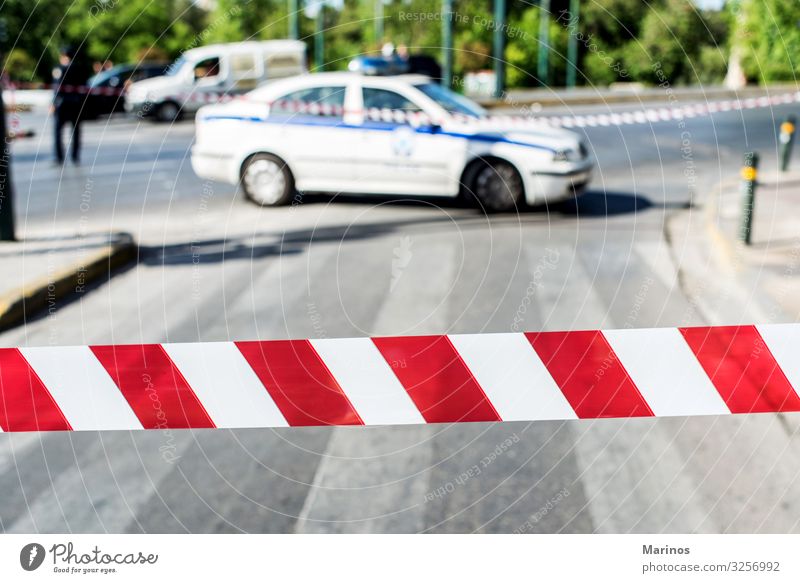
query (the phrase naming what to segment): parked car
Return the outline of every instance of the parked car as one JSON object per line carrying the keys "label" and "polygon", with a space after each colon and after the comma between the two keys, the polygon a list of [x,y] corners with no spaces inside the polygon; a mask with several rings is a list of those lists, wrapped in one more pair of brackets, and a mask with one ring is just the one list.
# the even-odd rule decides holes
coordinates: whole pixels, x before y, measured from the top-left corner
{"label": "parked car", "polygon": [[352,73],[319,73],[280,81],[249,93],[246,99],[201,108],[196,119],[196,139],[191,158],[194,170],[200,177],[241,185],[247,198],[263,206],[283,205],[292,199],[295,190],[376,194],[410,194],[454,197],[467,193],[489,211],[508,211],[525,202],[536,204],[566,199],[580,193],[590,180],[594,162],[579,134],[535,123],[504,125],[475,103],[423,76],[368,76]]}
{"label": "parked car", "polygon": [[165,75],[134,83],[127,89],[126,110],[162,121],[174,121],[184,113],[192,113],[210,101],[216,101],[222,97],[244,93],[270,81],[300,74],[307,72],[305,42],[291,40],[271,40],[209,45],[188,50],[176,61],[168,67]]}
{"label": "parked car", "polygon": [[118,65],[95,75],[88,80],[87,84],[92,90],[89,94],[84,109],[87,118],[92,119],[100,116],[124,111],[125,100],[123,93],[124,89],[132,83],[158,76],[163,75],[170,63],[162,62],[142,62],[144,63]]}

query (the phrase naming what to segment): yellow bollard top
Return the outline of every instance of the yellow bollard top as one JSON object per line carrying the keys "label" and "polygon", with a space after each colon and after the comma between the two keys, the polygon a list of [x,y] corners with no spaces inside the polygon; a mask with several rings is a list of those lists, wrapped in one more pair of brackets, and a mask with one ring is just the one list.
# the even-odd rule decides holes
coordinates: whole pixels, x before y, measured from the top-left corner
{"label": "yellow bollard top", "polygon": [[741,170],[741,178],[746,181],[754,181],[757,176],[757,169],[753,167],[745,166]]}

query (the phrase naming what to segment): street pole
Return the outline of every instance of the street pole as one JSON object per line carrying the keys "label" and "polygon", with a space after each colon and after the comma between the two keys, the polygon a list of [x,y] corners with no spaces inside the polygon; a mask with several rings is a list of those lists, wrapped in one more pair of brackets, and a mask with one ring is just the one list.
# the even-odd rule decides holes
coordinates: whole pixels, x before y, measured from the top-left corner
{"label": "street pole", "polygon": [[742,216],[742,220],[740,228],[740,240],[750,246],[752,239],[752,229],[755,198],[757,182],[757,170],[759,158],[758,153],[754,152],[747,152],[744,157],[744,164],[741,170],[741,190],[743,207]]}
{"label": "street pole", "polygon": [[288,17],[289,25],[289,38],[295,40],[299,39],[299,27],[298,0],[289,0],[289,13]]}
{"label": "street pole", "polygon": [[321,71],[324,65],[324,5],[320,2],[318,11],[316,15],[315,24],[314,52],[315,56],[315,71]]}
{"label": "street pole", "polygon": [[549,35],[550,13],[550,0],[540,0],[540,18],[539,43],[537,75],[542,86],[549,86]]}
{"label": "street pole", "polygon": [[[5,108],[2,93],[2,79],[0,75],[0,138],[2,146],[0,150],[0,241],[12,241],[16,240],[15,233],[13,202],[13,186],[11,178],[11,141],[8,137]],[[0,18],[0,42],[4,47],[7,41],[7,32],[5,20]],[[0,50],[0,62],[3,62],[4,51]]]}
{"label": "street pole", "polygon": [[579,31],[579,0],[570,0],[570,4],[568,30],[568,39],[566,83],[567,88],[574,88],[576,85],[578,65],[578,40],[577,36]]}
{"label": "street pole", "polygon": [[2,138],[2,149],[0,152],[0,241],[15,241],[15,230],[13,208],[13,186],[11,180],[10,163],[11,159],[10,142],[7,133],[7,129],[5,108],[2,96],[2,87],[0,83],[0,135]]}
{"label": "street pole", "polygon": [[779,138],[780,146],[781,171],[786,172],[789,167],[796,131],[796,117],[790,114],[781,125]]}
{"label": "street pole", "polygon": [[444,87],[451,87],[452,83],[453,69],[453,0],[443,0],[442,11],[442,47],[443,51],[442,58],[442,83]]}
{"label": "street pole", "polygon": [[379,47],[383,44],[384,30],[384,9],[383,0],[375,0],[375,38],[377,46]]}
{"label": "street pole", "polygon": [[506,0],[494,0],[494,35],[493,42],[495,85],[493,93],[495,98],[502,98],[505,88],[505,76],[506,68],[505,55],[506,33]]}

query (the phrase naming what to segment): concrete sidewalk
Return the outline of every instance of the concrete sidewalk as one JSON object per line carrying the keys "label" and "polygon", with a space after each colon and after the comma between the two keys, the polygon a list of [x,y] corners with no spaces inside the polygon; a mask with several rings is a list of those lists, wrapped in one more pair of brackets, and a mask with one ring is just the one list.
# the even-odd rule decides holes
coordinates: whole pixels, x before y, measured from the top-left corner
{"label": "concrete sidewalk", "polygon": [[744,203],[739,180],[733,179],[722,184],[708,195],[702,206],[674,216],[666,225],[666,233],[671,245],[674,261],[680,268],[682,287],[709,323],[719,325],[732,324],[800,322],[800,181],[800,172],[776,173],[760,174],[753,211],[752,242],[749,246],[739,240]]}
{"label": "concrete sidewalk", "polygon": [[0,273],[5,274],[0,281],[0,330],[9,328],[44,309],[56,309],[60,301],[74,294],[81,294],[90,284],[109,279],[113,270],[136,258],[136,246],[131,236],[124,233],[102,233],[77,236],[66,230],[61,233],[49,231],[28,231],[16,242],[0,242]]}
{"label": "concrete sidewalk", "polygon": [[706,209],[710,235],[720,247],[724,260],[742,277],[758,282],[759,288],[765,295],[765,301],[775,313],[781,312],[790,321],[800,321],[800,227],[800,171],[759,175],[754,206],[751,245],[745,245],[739,240],[743,213],[743,203],[740,185],[729,183],[718,190]]}

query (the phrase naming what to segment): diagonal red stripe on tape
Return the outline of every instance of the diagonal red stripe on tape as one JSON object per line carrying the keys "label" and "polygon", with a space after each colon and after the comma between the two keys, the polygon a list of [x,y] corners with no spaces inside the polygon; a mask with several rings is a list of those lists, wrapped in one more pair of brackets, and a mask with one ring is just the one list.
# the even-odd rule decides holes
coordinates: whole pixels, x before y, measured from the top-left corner
{"label": "diagonal red stripe on tape", "polygon": [[307,340],[289,340],[285,341],[258,341],[236,342],[238,348],[265,387],[290,426],[349,425],[363,425],[362,420],[327,367]]}
{"label": "diagonal red stripe on tape", "polygon": [[579,418],[629,417],[652,416],[652,411],[600,331],[577,331],[573,332],[558,332],[526,333],[526,336]]}
{"label": "diagonal red stripe on tape", "polygon": [[706,373],[732,413],[800,411],[800,399],[754,326],[680,328],[680,331]]}
{"label": "diagonal red stripe on tape", "polygon": [[500,417],[448,338],[444,336],[417,336],[413,337],[395,337],[373,338],[374,343],[427,422],[432,423],[459,422],[500,421]]}
{"label": "diagonal red stripe on tape", "polygon": [[159,344],[144,345],[92,346],[91,350],[116,384],[145,429],[214,428],[214,424],[188,383],[163,349]]}
{"label": "diagonal red stripe on tape", "polygon": [[1,348],[0,353],[0,427],[5,431],[37,431],[70,430],[71,428],[60,409],[47,389],[17,348]]}

